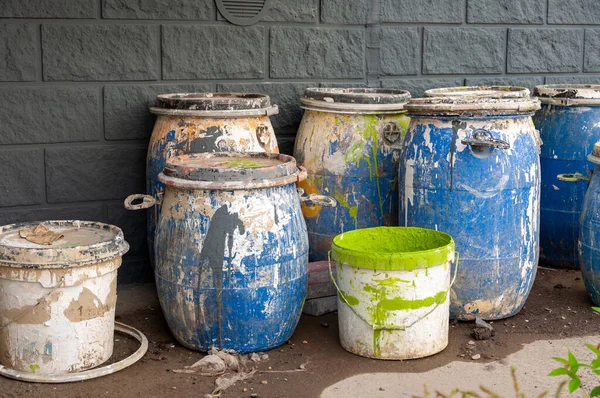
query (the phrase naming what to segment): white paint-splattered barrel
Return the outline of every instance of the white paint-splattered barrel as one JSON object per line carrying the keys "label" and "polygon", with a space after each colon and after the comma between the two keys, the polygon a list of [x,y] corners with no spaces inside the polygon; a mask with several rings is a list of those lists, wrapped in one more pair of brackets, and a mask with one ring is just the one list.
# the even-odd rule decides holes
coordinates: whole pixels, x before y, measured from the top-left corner
{"label": "white paint-splattered barrel", "polygon": [[121,257],[129,248],[119,228],[101,223],[78,221],[48,221],[43,224],[52,231],[62,234],[63,238],[50,245],[42,245],[30,242],[19,235],[20,231],[35,227],[39,223],[22,223],[0,227],[0,364],[13,370],[45,374],[60,374],[76,372],[100,365],[111,357],[113,350],[114,322],[116,299],[117,270],[121,263]]}
{"label": "white paint-splattered barrel", "polygon": [[444,349],[448,343],[449,297],[451,265],[455,260],[454,243],[451,237],[443,232],[413,227],[378,227],[350,231],[334,237],[332,248],[332,257],[336,262],[337,271],[339,336],[342,347],[352,353],[366,357],[382,359],[404,359],[419,358],[432,355]]}

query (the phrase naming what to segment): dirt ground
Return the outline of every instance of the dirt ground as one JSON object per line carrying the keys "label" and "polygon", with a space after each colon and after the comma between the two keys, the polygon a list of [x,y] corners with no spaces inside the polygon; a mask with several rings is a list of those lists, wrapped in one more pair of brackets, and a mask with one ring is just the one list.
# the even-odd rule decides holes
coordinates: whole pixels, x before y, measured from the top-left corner
{"label": "dirt ground", "polygon": [[[593,312],[578,271],[540,268],[532,291],[524,309],[517,316],[492,323],[497,334],[489,340],[468,345],[473,322],[451,323],[449,345],[443,352],[428,358],[404,361],[387,361],[366,359],[344,351],[338,343],[337,317],[335,313],[319,317],[303,316],[291,340],[286,344],[268,352],[269,360],[259,364],[260,371],[250,380],[242,381],[224,392],[223,397],[318,397],[324,388],[352,375],[368,372],[422,372],[456,361],[472,361],[471,356],[480,353],[482,362],[501,359],[521,348],[522,344],[544,339],[554,339],[595,334],[600,330],[600,314]],[[162,315],[153,284],[141,285],[126,285],[119,291],[117,320],[136,327],[146,334],[150,342],[149,352],[140,362],[129,368],[112,375],[90,381],[59,385],[31,384],[0,378],[0,397],[14,398],[29,397],[202,397],[213,390],[214,379],[197,375],[172,373],[172,369],[180,369],[201,359],[204,355],[181,347],[170,334]],[[118,334],[115,346],[115,358],[122,358],[136,348],[134,342]],[[551,358],[539,358],[540,361],[551,361]]]}

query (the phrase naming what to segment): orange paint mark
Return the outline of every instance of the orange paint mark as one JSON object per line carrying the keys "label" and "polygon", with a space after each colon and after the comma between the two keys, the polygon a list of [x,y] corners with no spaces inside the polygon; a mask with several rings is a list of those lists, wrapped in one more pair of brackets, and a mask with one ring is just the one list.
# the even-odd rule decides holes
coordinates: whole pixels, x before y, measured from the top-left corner
{"label": "orange paint mark", "polygon": [[[302,203],[302,209],[303,215],[307,218],[313,218],[318,216],[321,210],[322,206],[316,205],[312,206],[308,206],[304,203]],[[304,189],[306,194],[319,194],[319,191],[314,184],[310,179],[307,179],[297,183],[297,187]]]}

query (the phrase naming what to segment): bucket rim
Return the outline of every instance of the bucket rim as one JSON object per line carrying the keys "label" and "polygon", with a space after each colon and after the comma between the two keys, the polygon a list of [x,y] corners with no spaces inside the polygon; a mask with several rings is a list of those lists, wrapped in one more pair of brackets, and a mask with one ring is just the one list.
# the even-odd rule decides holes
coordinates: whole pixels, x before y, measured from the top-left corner
{"label": "bucket rim", "polygon": [[600,105],[600,85],[596,84],[553,84],[549,85],[540,85],[535,87],[534,94],[544,104],[567,106],[576,105]]}
{"label": "bucket rim", "polygon": [[520,86],[500,85],[491,85],[487,86],[459,86],[438,88],[426,90],[423,95],[426,97],[472,97],[497,98],[526,98],[530,96],[530,91],[528,88]]}
{"label": "bucket rim", "polygon": [[[334,260],[346,266],[376,270],[383,270],[394,271],[403,270],[408,271],[427,268],[444,264],[448,262],[450,257],[454,255],[455,249],[455,245],[454,241],[450,235],[444,232],[426,228],[418,227],[376,227],[352,230],[338,235],[333,239],[331,255]],[[376,252],[372,250],[360,250],[353,248],[343,247],[340,243],[346,235],[355,235],[374,230],[382,231],[387,234],[391,231],[401,231],[426,232],[429,234],[434,234],[444,239],[446,243],[435,248],[423,250],[403,252]]]}
{"label": "bucket rim", "polygon": [[39,245],[35,244],[29,247],[22,247],[0,242],[0,266],[27,269],[61,269],[104,262],[124,255],[129,249],[129,245],[125,240],[122,230],[116,226],[100,222],[76,220],[47,220],[16,223],[0,226],[0,234],[15,233],[22,229],[35,227],[41,223],[50,229],[55,228],[84,228],[108,231],[113,237],[96,243],[76,245],[63,247]]}

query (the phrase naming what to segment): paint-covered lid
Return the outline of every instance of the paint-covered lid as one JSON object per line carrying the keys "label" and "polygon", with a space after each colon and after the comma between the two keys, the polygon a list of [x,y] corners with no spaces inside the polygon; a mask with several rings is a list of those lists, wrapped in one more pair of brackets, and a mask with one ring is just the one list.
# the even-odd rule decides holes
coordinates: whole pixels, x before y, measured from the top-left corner
{"label": "paint-covered lid", "polygon": [[530,90],[524,87],[512,86],[460,86],[456,87],[438,88],[425,91],[424,96],[427,97],[471,97],[502,98],[525,98],[530,96]]}
{"label": "paint-covered lid", "polygon": [[180,115],[201,116],[228,116],[233,117],[277,114],[278,110],[276,105],[271,105],[270,97],[266,94],[248,93],[236,93],[226,92],[220,93],[203,92],[199,93],[174,93],[157,95],[154,107],[150,108],[152,113],[162,115]]}
{"label": "paint-covered lid", "polygon": [[488,116],[515,115],[522,114],[533,114],[536,110],[540,109],[540,101],[532,97],[514,98],[499,98],[458,96],[456,97],[438,97],[416,98],[412,99],[405,107],[409,115],[440,116],[475,117]]}
{"label": "paint-covered lid", "polygon": [[55,220],[57,221],[29,222],[8,225],[0,227],[0,266],[5,266],[23,268],[63,268],[101,262],[120,257],[129,250],[129,245],[124,239],[122,231],[116,226],[95,222],[71,220]]}
{"label": "paint-covered lid", "polygon": [[300,100],[301,104],[304,109],[338,113],[397,113],[404,110],[404,105],[409,101],[411,95],[407,90],[375,88],[307,88]]}
{"label": "paint-covered lid", "polygon": [[557,84],[555,85],[544,85],[536,86],[534,93],[534,95],[538,97],[542,103],[547,104],[567,106],[574,105],[600,105],[600,85],[582,84]]}
{"label": "paint-covered lid", "polygon": [[297,168],[295,159],[288,155],[252,152],[248,153],[230,152],[218,152],[214,153],[201,153],[178,156],[169,158],[162,173],[159,175],[159,179],[166,184],[184,188],[215,189],[245,189],[289,184],[297,181],[301,171]]}

